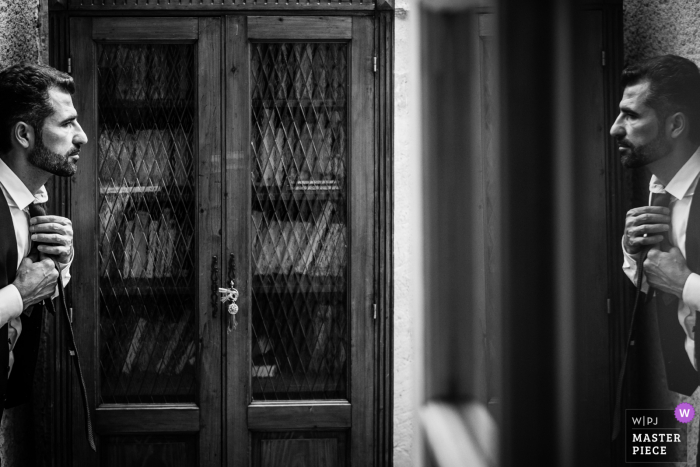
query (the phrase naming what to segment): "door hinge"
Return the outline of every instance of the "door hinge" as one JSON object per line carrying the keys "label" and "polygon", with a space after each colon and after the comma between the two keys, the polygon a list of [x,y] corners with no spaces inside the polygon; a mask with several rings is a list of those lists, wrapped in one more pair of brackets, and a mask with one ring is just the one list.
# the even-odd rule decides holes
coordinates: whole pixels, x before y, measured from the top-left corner
{"label": "door hinge", "polygon": [[373,319],[376,320],[377,318],[377,305],[375,304],[373,304]]}
{"label": "door hinge", "polygon": [[67,60],[67,70],[68,74],[71,74],[72,72],[72,65],[70,56]]}
{"label": "door hinge", "polygon": [[373,58],[373,70],[375,74],[377,71],[377,58],[375,55]]}
{"label": "door hinge", "polygon": [[71,325],[73,322],[73,309],[71,306],[69,309],[69,318]]}
{"label": "door hinge", "polygon": [[606,53],[603,49],[602,54],[602,66],[605,67],[606,65]]}

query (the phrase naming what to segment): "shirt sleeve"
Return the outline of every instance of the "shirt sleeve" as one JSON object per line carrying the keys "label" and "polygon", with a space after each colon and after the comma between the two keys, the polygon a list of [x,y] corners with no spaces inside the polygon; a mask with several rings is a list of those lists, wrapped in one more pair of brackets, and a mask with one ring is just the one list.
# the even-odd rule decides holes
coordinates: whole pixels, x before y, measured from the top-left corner
{"label": "shirt sleeve", "polygon": [[[67,285],[71,278],[70,271],[70,266],[73,260],[73,256],[71,254],[71,259],[66,263],[58,263],[60,268],[62,280],[64,287]],[[59,290],[57,286],[51,298],[53,299],[59,296]]]}
{"label": "shirt sleeve", "polygon": [[691,273],[686,282],[683,289],[682,296],[683,302],[693,311],[700,310],[700,275],[695,273]]}
{"label": "shirt sleeve", "polygon": [[[624,247],[624,236],[622,239],[623,264],[622,268],[624,272],[636,287],[637,279],[637,273],[638,269],[637,264],[641,256],[641,252],[636,254],[632,255],[627,252]],[[648,289],[648,285],[645,276],[642,282],[642,292],[647,293]]]}
{"label": "shirt sleeve", "polygon": [[5,287],[0,289],[0,327],[4,325],[14,318],[20,315],[23,309],[23,300],[17,288],[14,285],[10,284]]}

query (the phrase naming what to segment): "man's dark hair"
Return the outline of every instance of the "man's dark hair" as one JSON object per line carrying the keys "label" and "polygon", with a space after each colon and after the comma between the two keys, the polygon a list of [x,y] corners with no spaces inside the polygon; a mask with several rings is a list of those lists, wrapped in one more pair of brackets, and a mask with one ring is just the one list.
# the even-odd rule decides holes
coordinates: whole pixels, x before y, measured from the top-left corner
{"label": "man's dark hair", "polygon": [[44,120],[54,112],[49,99],[48,89],[57,88],[72,95],[76,91],[72,77],[49,66],[29,63],[20,63],[6,68],[0,71],[0,153],[7,153],[12,149],[11,136],[12,127],[21,121],[34,127],[37,139],[41,137]]}
{"label": "man's dark hair", "polygon": [[657,112],[660,119],[664,120],[670,115],[676,112],[683,112],[689,118],[689,137],[694,142],[700,142],[700,71],[695,63],[685,58],[670,54],[652,58],[635,65],[629,66],[622,72],[621,84],[623,88],[643,82],[649,81],[649,91],[646,104]]}

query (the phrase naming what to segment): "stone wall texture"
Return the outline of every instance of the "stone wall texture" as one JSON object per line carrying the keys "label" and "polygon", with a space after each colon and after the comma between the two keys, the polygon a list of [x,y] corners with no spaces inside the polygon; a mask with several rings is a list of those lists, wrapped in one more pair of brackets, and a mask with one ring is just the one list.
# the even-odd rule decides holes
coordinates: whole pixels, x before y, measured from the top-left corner
{"label": "stone wall texture", "polygon": [[36,62],[41,60],[43,47],[41,33],[41,26],[39,22],[39,0],[0,0],[0,68],[23,61]]}
{"label": "stone wall texture", "polygon": [[624,42],[626,63],[633,63],[639,60],[657,55],[672,53],[686,57],[700,64],[700,25],[697,20],[700,16],[700,3],[695,0],[625,0],[623,5],[624,11]]}
{"label": "stone wall texture", "polygon": [[[696,0],[624,0],[623,10],[625,65],[632,64],[644,59],[663,54],[675,54],[688,58],[700,66],[700,3]],[[647,384],[655,387],[644,387],[645,392],[654,393],[657,401],[655,408],[672,408],[682,401],[689,402],[696,408],[700,407],[700,388],[690,398],[666,391],[664,387],[658,387],[666,384],[660,362],[657,366],[653,361],[659,356],[650,356],[646,362],[650,372],[657,373],[657,377],[649,378]],[[699,420],[697,416],[689,425],[688,450],[688,463],[675,465],[696,466]],[[643,183],[635,179],[635,195],[640,190],[646,191],[649,174],[645,174]],[[659,343],[653,343],[657,348]]]}
{"label": "stone wall texture", "polygon": [[[21,62],[46,62],[48,57],[47,40],[47,5],[46,0],[0,0],[0,68]],[[35,465],[34,438],[35,415],[33,407],[29,404],[11,409],[5,410],[0,426],[0,455],[3,467],[25,467]],[[41,362],[37,368],[43,367]]]}

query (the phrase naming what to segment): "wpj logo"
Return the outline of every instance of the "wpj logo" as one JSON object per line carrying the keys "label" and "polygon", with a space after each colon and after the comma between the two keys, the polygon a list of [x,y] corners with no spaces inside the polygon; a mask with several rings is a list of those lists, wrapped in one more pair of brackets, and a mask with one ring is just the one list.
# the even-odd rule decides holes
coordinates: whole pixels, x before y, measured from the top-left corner
{"label": "wpj logo", "polygon": [[673,462],[687,462],[687,450],[683,448],[687,445],[687,423],[694,418],[694,409],[691,404],[681,403],[675,410],[647,409],[632,409],[626,410],[626,432],[625,436],[626,452],[626,462],[641,462],[650,463]]}

